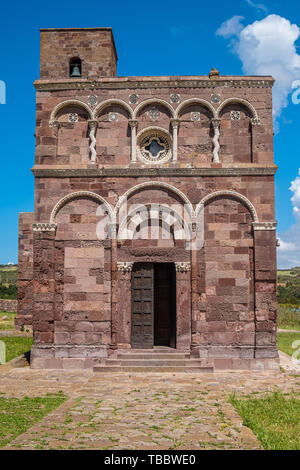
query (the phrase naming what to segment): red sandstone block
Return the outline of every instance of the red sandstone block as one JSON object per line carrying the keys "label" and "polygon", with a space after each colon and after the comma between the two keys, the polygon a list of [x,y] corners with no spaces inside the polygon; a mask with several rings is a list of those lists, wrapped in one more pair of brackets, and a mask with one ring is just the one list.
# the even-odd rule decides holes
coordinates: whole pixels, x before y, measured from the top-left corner
{"label": "red sandstone block", "polygon": [[249,370],[250,368],[251,359],[239,358],[233,358],[232,361],[232,369],[243,370]]}
{"label": "red sandstone block", "polygon": [[233,359],[231,358],[214,358],[214,368],[217,370],[229,370],[233,368]]}
{"label": "red sandstone block", "polygon": [[66,332],[55,332],[54,337],[54,343],[57,344],[66,344],[70,342],[70,334]]}
{"label": "red sandstone block", "polygon": [[83,369],[85,365],[85,358],[63,358],[62,361],[63,369]]}
{"label": "red sandstone block", "polygon": [[63,360],[61,359],[51,358],[53,359],[47,358],[41,358],[37,357],[32,360],[31,361],[30,365],[32,369],[62,369],[63,367]]}
{"label": "red sandstone block", "polygon": [[54,339],[54,333],[52,332],[40,332],[39,334],[40,342],[43,343],[53,343]]}

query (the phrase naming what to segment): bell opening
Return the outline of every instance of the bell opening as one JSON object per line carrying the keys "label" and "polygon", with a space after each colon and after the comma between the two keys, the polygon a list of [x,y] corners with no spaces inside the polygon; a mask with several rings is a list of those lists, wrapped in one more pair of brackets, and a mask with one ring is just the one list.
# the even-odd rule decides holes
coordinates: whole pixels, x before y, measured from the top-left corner
{"label": "bell opening", "polygon": [[72,58],[70,61],[69,68],[69,76],[73,78],[74,77],[81,77],[81,59],[77,57],[76,58]]}

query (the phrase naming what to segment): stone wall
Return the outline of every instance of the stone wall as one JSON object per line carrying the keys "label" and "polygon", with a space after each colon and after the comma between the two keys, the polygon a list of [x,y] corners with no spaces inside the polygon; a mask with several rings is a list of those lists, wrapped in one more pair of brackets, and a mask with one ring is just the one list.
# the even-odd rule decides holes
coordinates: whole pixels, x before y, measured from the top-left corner
{"label": "stone wall", "polygon": [[70,28],[61,30],[51,29],[47,30],[43,29],[41,31],[40,73],[40,77],[46,79],[69,79],[69,60],[74,57],[79,57],[82,61],[82,77],[84,78],[100,76],[105,77],[114,77],[116,74],[116,65],[117,59],[113,37],[111,28],[89,28],[83,29]]}
{"label": "stone wall", "polygon": [[[220,124],[220,147],[219,156],[221,166],[230,166],[234,164],[273,164],[273,156],[272,92],[271,88],[249,87],[240,88],[224,86],[223,81],[214,84],[214,94],[219,95],[219,103],[211,104],[212,91],[210,87],[199,90],[178,87],[175,94],[180,97],[178,103],[170,103],[170,97],[174,92],[166,87],[153,91],[150,87],[152,78],[149,78],[149,89],[126,88],[119,77],[114,82],[116,89],[110,90],[105,88],[96,90],[94,94],[98,104],[94,106],[88,105],[90,90],[78,89],[75,97],[73,90],[52,91],[50,100],[46,91],[39,91],[37,95],[36,130],[36,164],[51,165],[64,164],[68,165],[89,164],[87,157],[88,120],[93,119],[97,121],[96,140],[97,165],[130,165],[130,121],[135,110],[139,109],[136,116],[138,133],[151,126],[163,129],[172,136],[172,120],[179,108],[178,149],[178,164],[191,165],[195,167],[212,166],[212,157],[214,132],[212,122],[215,113],[223,102],[233,97],[240,102],[226,104],[218,113]],[[49,121],[55,106],[75,98],[84,104],[76,103],[67,106],[58,111],[56,118],[59,128],[49,126]],[[249,110],[248,103],[253,103],[261,125],[253,124],[253,112]],[[69,113],[78,113],[78,122],[68,122]],[[132,96],[138,96],[136,105],[130,101]],[[152,100],[149,105],[140,107],[143,101]],[[144,163],[137,159],[136,166],[141,168]],[[198,100],[205,100],[211,108],[203,105]],[[161,165],[167,167],[173,164],[171,160]],[[155,115],[150,113],[154,107]],[[196,100],[191,105],[189,100]],[[167,103],[162,105],[160,99]]]}
{"label": "stone wall", "polygon": [[18,330],[21,326],[31,327],[32,323],[33,301],[33,240],[32,223],[34,222],[35,214],[33,213],[20,213],[19,218],[19,246],[18,269],[18,311],[15,320],[15,326]]}
{"label": "stone wall", "polygon": [[12,312],[17,311],[18,303],[18,301],[17,300],[5,299],[0,299],[0,311]]}

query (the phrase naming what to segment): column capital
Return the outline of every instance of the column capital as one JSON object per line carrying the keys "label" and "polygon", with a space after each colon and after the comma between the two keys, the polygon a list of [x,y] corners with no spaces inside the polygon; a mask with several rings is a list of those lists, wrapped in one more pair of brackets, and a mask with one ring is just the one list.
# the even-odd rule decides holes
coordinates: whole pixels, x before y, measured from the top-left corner
{"label": "column capital", "polygon": [[185,273],[190,271],[191,269],[191,263],[189,262],[175,262],[175,267],[177,272],[183,272]]}
{"label": "column capital", "polygon": [[275,222],[253,222],[252,224],[255,231],[262,230],[260,231],[271,230],[276,230],[277,224],[276,220]]}
{"label": "column capital", "polygon": [[221,121],[221,119],[215,119],[215,118],[211,120],[211,122],[214,128],[219,128]]}
{"label": "column capital", "polygon": [[178,128],[180,123],[180,120],[175,118],[172,118],[170,121],[173,128]]}
{"label": "column capital", "polygon": [[54,128],[59,128],[60,126],[60,122],[57,120],[52,120],[50,121],[49,122],[49,126],[53,127]]}
{"label": "column capital", "polygon": [[129,119],[128,122],[130,127],[132,128],[136,128],[138,125],[138,120],[133,119]]}
{"label": "column capital", "polygon": [[117,262],[117,270],[122,272],[124,274],[132,271],[132,268],[134,263],[132,262]]}
{"label": "column capital", "polygon": [[261,123],[259,118],[252,118],[251,121],[252,126],[260,126]]}
{"label": "column capital", "polygon": [[54,223],[33,223],[32,226],[33,231],[56,231],[56,229],[57,225]]}
{"label": "column capital", "polygon": [[96,120],[88,120],[88,124],[90,129],[92,130],[93,129],[97,129],[98,125],[98,121]]}

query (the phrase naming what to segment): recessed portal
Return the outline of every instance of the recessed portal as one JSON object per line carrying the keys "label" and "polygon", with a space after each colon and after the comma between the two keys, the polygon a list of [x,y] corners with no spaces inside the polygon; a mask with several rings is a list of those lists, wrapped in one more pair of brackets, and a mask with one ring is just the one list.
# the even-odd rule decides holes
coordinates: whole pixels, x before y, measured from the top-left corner
{"label": "recessed portal", "polygon": [[132,275],[132,313],[131,342],[132,348],[151,348],[154,346],[163,346],[176,347],[176,280],[174,263],[136,263],[133,268]]}

